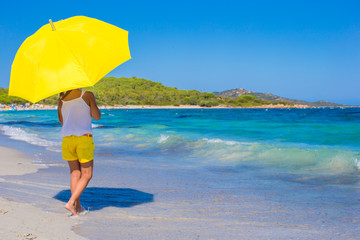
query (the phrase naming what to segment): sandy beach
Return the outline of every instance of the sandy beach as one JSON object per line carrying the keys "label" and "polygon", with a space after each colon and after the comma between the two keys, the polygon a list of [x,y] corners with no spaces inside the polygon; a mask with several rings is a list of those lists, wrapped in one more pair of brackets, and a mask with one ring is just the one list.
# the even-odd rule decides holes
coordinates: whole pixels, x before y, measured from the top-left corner
{"label": "sandy beach", "polygon": [[[245,109],[249,108],[258,109],[262,108],[267,109],[267,108],[272,109],[305,108],[316,108],[312,106],[296,104],[292,105],[277,104],[277,105],[270,104],[268,105],[255,106],[247,107],[240,107],[225,105],[221,105],[210,107],[205,107],[197,105],[187,105],[173,106],[169,105],[165,106],[153,105],[116,105],[112,106],[108,105],[102,105],[98,107],[101,109],[239,109],[243,108]],[[21,111],[44,110],[56,110],[58,106],[52,105],[44,105],[32,107],[25,107],[17,106],[12,108],[5,105],[2,107],[0,107],[0,111]]]}
{"label": "sandy beach", "polygon": [[[25,239],[41,239],[45,240],[54,239],[85,239],[75,234],[72,230],[73,225],[79,222],[79,219],[70,219],[67,213],[62,214],[44,211],[40,208],[33,206],[32,203],[21,203],[7,200],[5,195],[0,198],[0,235],[2,240]],[[11,175],[21,175],[30,173],[34,173],[40,168],[45,168],[40,165],[31,164],[32,159],[20,152],[15,150],[3,147],[0,147],[1,156],[0,161],[0,176]],[[3,183],[7,181],[2,177],[0,180]]]}

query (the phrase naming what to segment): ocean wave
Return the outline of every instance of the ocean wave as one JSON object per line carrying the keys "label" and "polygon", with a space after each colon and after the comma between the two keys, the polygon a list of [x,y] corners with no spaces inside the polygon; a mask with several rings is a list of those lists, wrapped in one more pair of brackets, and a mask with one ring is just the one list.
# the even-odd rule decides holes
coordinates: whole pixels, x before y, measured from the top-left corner
{"label": "ocean wave", "polygon": [[178,135],[170,135],[160,134],[160,137],[158,137],[151,141],[150,142],[154,143],[153,147],[158,149],[163,154],[175,154],[176,156],[180,153],[181,154],[186,154],[192,147],[193,141],[191,140]]}
{"label": "ocean wave", "polygon": [[116,116],[113,114],[108,113],[104,112],[101,112],[101,115]]}
{"label": "ocean wave", "polygon": [[159,140],[158,138],[158,143],[162,143],[166,141],[169,137],[168,135],[161,134]]}
{"label": "ocean wave", "polygon": [[105,128],[105,126],[104,125],[96,124],[92,123],[92,128]]}
{"label": "ocean wave", "polygon": [[198,159],[202,159],[203,163],[208,164],[232,166],[250,165],[263,168],[280,169],[290,173],[309,174],[344,174],[358,172],[360,169],[360,163],[356,152],[340,149],[334,149],[325,147],[321,147],[317,149],[302,147],[284,146],[260,143],[241,142],[218,139],[210,139],[204,138],[194,142],[190,156]]}
{"label": "ocean wave", "polygon": [[225,140],[218,138],[203,138],[199,140],[193,140],[176,135],[161,134],[156,139],[156,146],[162,154],[180,154],[194,160],[194,164],[224,166],[240,167],[245,165],[267,169],[280,170],[287,173],[306,174],[320,174],[329,175],[354,173],[360,171],[360,161],[356,158],[357,154],[356,152],[340,149],[336,149],[324,147],[312,148],[304,146],[292,146],[269,144],[253,142],[245,142]]}
{"label": "ocean wave", "polygon": [[357,158],[355,158],[354,161],[355,164],[360,171],[360,160]]}
{"label": "ocean wave", "polygon": [[177,135],[160,134],[160,137],[154,137],[154,150],[158,149],[162,154],[174,154],[183,156],[193,160],[195,164],[199,164],[207,166],[213,165],[218,166],[230,166],[234,167],[249,166],[272,169],[276,171],[278,170],[289,173],[304,174],[321,174],[325,175],[348,174],[354,173],[360,171],[360,158],[356,152],[347,150],[324,147],[291,146],[252,142],[246,142],[226,140],[218,138],[213,138],[191,139]]}
{"label": "ocean wave", "polygon": [[46,147],[48,150],[57,152],[61,150],[60,149],[61,143],[59,142],[50,141],[39,137],[38,135],[33,133],[29,133],[22,129],[17,127],[6,126],[0,125],[0,131],[4,134],[8,136],[12,139],[26,142],[31,144],[34,145]]}
{"label": "ocean wave", "polygon": [[15,120],[11,120],[13,121],[0,122],[0,124],[9,125],[7,126],[16,125],[20,125],[32,127],[56,127],[60,126],[60,123],[56,122],[57,121],[43,122],[36,122],[28,121],[22,120],[24,121]]}
{"label": "ocean wave", "polygon": [[239,142],[233,141],[222,140],[218,138],[216,139],[211,139],[203,138],[203,140],[208,142],[209,143],[222,143],[226,144],[231,145],[237,144]]}
{"label": "ocean wave", "polygon": [[340,149],[331,149],[324,147],[317,149],[307,149],[292,147],[282,147],[272,148],[266,145],[265,148],[260,154],[257,154],[258,159],[262,160],[263,163],[269,165],[286,169],[294,173],[305,173],[328,174],[341,174],[352,173],[359,170],[355,160],[356,153]]}

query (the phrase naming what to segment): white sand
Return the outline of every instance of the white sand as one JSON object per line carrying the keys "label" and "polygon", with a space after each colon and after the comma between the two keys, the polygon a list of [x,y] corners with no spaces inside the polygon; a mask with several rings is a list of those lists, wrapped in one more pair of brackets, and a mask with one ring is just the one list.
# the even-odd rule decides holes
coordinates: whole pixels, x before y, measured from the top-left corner
{"label": "white sand", "polygon": [[[29,204],[13,202],[0,197],[0,240],[27,239],[45,240],[58,239],[84,239],[71,231],[72,226],[80,222],[80,218],[69,218],[67,213],[64,210],[64,214],[46,212]],[[43,166],[31,164],[32,160],[20,152],[9,148],[0,147],[0,176],[9,175],[19,175],[36,172],[36,170]],[[7,180],[1,179],[1,183]]]}
{"label": "white sand", "polygon": [[9,175],[21,175],[29,173],[33,173],[37,171],[39,168],[43,168],[45,166],[31,164],[32,160],[32,159],[25,155],[21,152],[11,149],[3,147],[0,146],[0,176]]}

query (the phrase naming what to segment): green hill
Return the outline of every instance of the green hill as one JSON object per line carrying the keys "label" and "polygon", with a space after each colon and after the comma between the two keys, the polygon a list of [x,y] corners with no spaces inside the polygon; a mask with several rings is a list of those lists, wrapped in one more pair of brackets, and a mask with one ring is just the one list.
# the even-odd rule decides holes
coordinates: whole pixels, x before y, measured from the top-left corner
{"label": "green hill", "polygon": [[[83,89],[91,91],[95,94],[99,105],[154,105],[167,106],[171,105],[175,106],[184,105],[198,105],[208,107],[215,106],[222,104],[233,106],[243,106],[247,107],[252,106],[258,106],[266,104],[284,104],[284,102],[278,102],[262,100],[250,95],[243,95],[236,98],[216,96],[214,93],[201,92],[194,90],[179,90],[176,88],[164,86],[160,83],[136,77],[126,78],[105,77],[92,87]],[[7,89],[0,89],[0,103],[18,103],[23,104],[28,101],[19,98],[7,97]],[[55,95],[38,102],[42,104],[56,104],[58,96]]]}
{"label": "green hill", "polygon": [[306,105],[316,107],[338,107],[345,106],[340,104],[332,103],[325,101],[309,102],[305,101],[286,98],[280,97],[269,93],[265,93],[250,91],[246,90],[242,88],[236,88],[238,89],[233,89],[220,92],[215,92],[213,93],[217,96],[224,97],[231,97],[236,98],[242,95],[251,95],[259,99],[270,101],[281,102],[285,102],[293,104]]}

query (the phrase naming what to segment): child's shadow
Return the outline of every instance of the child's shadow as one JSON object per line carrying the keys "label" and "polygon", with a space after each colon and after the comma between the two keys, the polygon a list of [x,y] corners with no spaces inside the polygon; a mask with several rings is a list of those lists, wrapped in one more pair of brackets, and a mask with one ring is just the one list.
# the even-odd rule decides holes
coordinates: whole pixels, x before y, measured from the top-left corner
{"label": "child's shadow", "polygon": [[[81,196],[81,203],[85,208],[89,208],[92,210],[99,210],[105,207],[113,207],[126,208],[145,203],[153,202],[153,194],[151,194],[132,189],[126,188],[110,188],[94,187],[90,187],[85,189]],[[71,196],[70,190],[63,190],[53,197],[56,199],[65,202],[67,202]]]}

